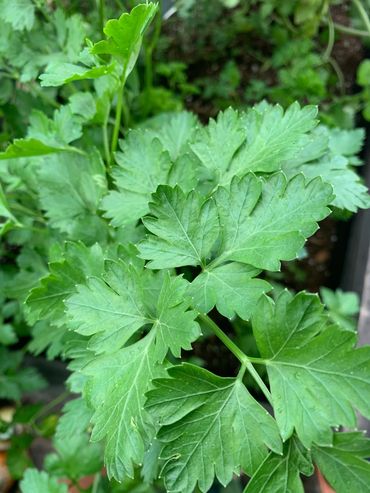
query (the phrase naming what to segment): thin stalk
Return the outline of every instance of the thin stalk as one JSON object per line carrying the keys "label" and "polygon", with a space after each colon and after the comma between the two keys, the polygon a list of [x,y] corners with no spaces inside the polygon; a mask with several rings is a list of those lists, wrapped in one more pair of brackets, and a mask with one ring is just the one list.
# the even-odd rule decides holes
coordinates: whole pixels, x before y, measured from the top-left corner
{"label": "thin stalk", "polygon": [[105,0],[98,0],[99,4],[99,20],[100,28],[102,35],[104,35],[105,17]]}
{"label": "thin stalk", "polygon": [[353,0],[353,2],[357,9],[360,15],[369,34],[370,36],[370,20],[368,15],[360,0]]}
{"label": "thin stalk", "polygon": [[272,395],[260,376],[254,367],[251,362],[248,361],[246,364],[246,368],[254,379],[260,388],[265,397],[272,407],[273,407]]}
{"label": "thin stalk", "polygon": [[92,486],[92,490],[91,493],[96,493],[98,492],[99,482],[100,484],[101,475],[99,471],[96,475],[95,473],[94,481]]}
{"label": "thin stalk", "polygon": [[328,61],[331,56],[331,55],[335,41],[335,30],[333,21],[330,13],[329,11],[328,18],[328,41],[327,46],[323,55],[323,60]]}
{"label": "thin stalk", "polygon": [[106,115],[102,128],[103,144],[104,148],[105,158],[107,164],[107,168],[109,169],[111,165],[111,157],[109,147],[108,125],[110,110],[110,108],[109,108]]}
{"label": "thin stalk", "polygon": [[35,423],[37,419],[44,415],[49,411],[54,408],[59,404],[63,402],[70,394],[70,392],[69,391],[65,391],[59,395],[54,399],[41,408],[33,417],[30,422],[30,424],[31,424]]}
{"label": "thin stalk", "polygon": [[198,317],[203,323],[209,327],[212,331],[223,343],[234,355],[242,364],[242,365],[246,363],[247,359],[246,355],[240,349],[220,328],[212,319],[205,314],[199,312]]}
{"label": "thin stalk", "polygon": [[123,100],[123,95],[126,78],[125,74],[126,70],[125,69],[121,81],[120,87],[118,92],[118,96],[116,110],[115,120],[112,137],[111,150],[110,160],[112,160],[114,154],[117,148],[118,141],[120,130],[122,116]]}
{"label": "thin stalk", "polygon": [[345,95],[345,81],[344,76],[341,69],[339,65],[334,58],[330,57],[329,56],[328,63],[331,65],[335,72],[337,76],[339,84],[340,91],[342,96]]}
{"label": "thin stalk", "polygon": [[146,98],[146,102],[144,110],[145,112],[146,117],[150,106],[149,101],[150,97],[150,93],[153,87],[154,72],[153,65],[153,54],[158,42],[161,30],[162,20],[161,14],[162,10],[159,2],[159,11],[156,15],[156,20],[153,34],[149,42],[144,42],[145,69],[144,78],[145,90]]}
{"label": "thin stalk", "polygon": [[253,362],[257,364],[265,364],[265,359],[250,357],[246,355],[220,328],[212,319],[205,314],[199,312],[198,317],[203,323],[209,327],[212,331],[234,355],[241,363],[241,367],[237,377],[240,381],[242,379],[247,369],[256,382],[265,396],[268,402],[272,405],[272,397],[270,392],[260,376],[252,364]]}
{"label": "thin stalk", "polygon": [[333,23],[335,30],[351,35],[361,37],[370,37],[370,35],[367,31],[354,28],[340,24],[336,23]]}

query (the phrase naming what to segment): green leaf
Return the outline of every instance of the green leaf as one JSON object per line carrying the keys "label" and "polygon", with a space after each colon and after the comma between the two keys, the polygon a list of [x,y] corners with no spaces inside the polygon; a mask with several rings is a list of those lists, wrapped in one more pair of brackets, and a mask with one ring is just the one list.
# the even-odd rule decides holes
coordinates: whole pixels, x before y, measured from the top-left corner
{"label": "green leaf", "polygon": [[367,60],[363,60],[360,64],[358,68],[357,75],[357,83],[361,86],[365,87],[370,85],[370,61],[368,58]]}
{"label": "green leaf", "polygon": [[353,292],[344,292],[340,289],[333,291],[327,288],[323,287],[320,290],[321,296],[328,309],[328,313],[331,320],[347,330],[356,331],[357,323],[356,317],[358,314],[360,309],[359,302],[359,297],[357,293]]}
{"label": "green leaf", "polygon": [[207,127],[201,129],[197,135],[196,141],[190,146],[205,167],[210,168],[216,171],[220,174],[226,172],[236,152],[245,141],[246,139],[245,131],[242,120],[236,110],[229,108],[224,112],[220,112],[216,120],[210,119]]}
{"label": "green leaf", "polygon": [[75,81],[98,78],[113,72],[115,65],[113,64],[92,67],[88,67],[80,65],[64,62],[55,62],[48,65],[45,72],[40,75],[41,86],[46,87],[57,87]]}
{"label": "green leaf", "polygon": [[339,208],[355,212],[360,208],[366,208],[370,207],[370,198],[367,187],[361,183],[361,179],[348,165],[348,160],[341,156],[335,156],[331,158],[327,157],[317,162],[307,164],[299,168],[308,179],[321,176],[323,180],[332,185],[335,196],[331,204]]}
{"label": "green leaf", "polygon": [[353,408],[357,409],[365,416],[370,416],[370,348],[366,347],[355,349],[356,335],[350,331],[345,331],[336,326],[325,327],[327,317],[322,315],[323,307],[316,296],[300,293],[293,298],[288,292],[283,292],[275,303],[265,296],[260,299],[252,320],[253,330],[260,353],[267,367],[275,414],[283,440],[289,438],[295,429],[299,438],[306,447],[310,447],[312,442],[330,446],[332,439],[331,426],[356,426],[356,418]]}
{"label": "green leaf", "polygon": [[0,388],[0,398],[17,401],[19,401],[23,393],[41,389],[46,386],[46,382],[37,371],[35,368],[29,367],[20,368],[23,355],[18,351],[11,351],[4,346],[0,346],[0,379],[1,383]]}
{"label": "green leaf", "polygon": [[53,447],[56,453],[48,454],[45,459],[44,464],[45,469],[52,475],[70,479],[77,480],[83,477],[94,474],[101,470],[103,465],[102,463],[101,448],[98,444],[89,442],[89,438],[88,433],[80,434],[69,435],[68,441],[57,435],[53,440]]}
{"label": "green leaf", "polygon": [[164,268],[188,265],[205,265],[206,261],[210,257],[217,238],[221,236],[218,258],[208,268],[213,268],[225,261],[232,260],[252,265],[260,269],[279,270],[281,260],[291,260],[296,257],[303,246],[306,238],[314,233],[317,227],[317,222],[330,213],[326,206],[331,200],[331,187],[318,178],[306,184],[303,175],[297,175],[288,182],[282,172],[263,180],[249,173],[242,178],[235,177],[228,188],[219,187],[213,197],[203,202],[197,192],[191,192],[186,196],[179,188],[159,187],[150,205],[151,216],[144,218],[144,224],[153,234],[139,244],[140,256],[151,261],[147,264],[151,268]]}
{"label": "green leaf", "polygon": [[88,408],[86,401],[82,398],[76,398],[66,403],[63,408],[63,415],[59,418],[55,436],[61,441],[65,441],[68,443],[73,437],[87,432],[89,427],[90,422],[92,415],[92,410]]}
{"label": "green leaf", "polygon": [[60,483],[55,478],[51,478],[47,473],[43,471],[39,471],[35,469],[29,469],[25,472],[24,479],[20,482],[21,493],[67,493],[68,489],[66,484]]}
{"label": "green leaf", "polygon": [[180,112],[160,114],[150,119],[141,126],[148,131],[153,138],[157,138],[162,144],[164,149],[169,152],[169,153],[173,162],[190,150],[190,144],[199,128],[199,124],[196,115],[185,111]]}
{"label": "green leaf", "polygon": [[314,446],[312,452],[315,462],[324,476],[331,486],[335,489],[336,493],[347,493],[350,491],[360,491],[365,493],[370,491],[370,462],[367,460],[370,456],[370,440],[361,433],[357,432],[349,433],[334,433],[333,445],[329,447],[322,447]]}
{"label": "green leaf", "polygon": [[300,443],[294,436],[284,445],[284,453],[281,455],[271,452],[262,463],[256,472],[248,483],[244,493],[304,493],[302,482],[300,478],[300,473],[310,477],[314,471],[311,459],[310,454]]}
{"label": "green leaf", "polygon": [[21,224],[18,220],[12,213],[6,196],[0,183],[0,236],[4,234],[15,226],[21,226]]}
{"label": "green leaf", "polygon": [[166,182],[172,163],[168,154],[158,140],[153,138],[150,133],[138,129],[130,132],[125,140],[121,142],[122,152],[116,153],[116,160],[119,166],[114,168],[112,175],[115,183],[119,191],[112,191],[102,200],[102,207],[106,212],[106,217],[112,218],[112,225],[121,226],[135,222],[149,211],[149,202],[151,194],[155,191],[158,185]]}
{"label": "green leaf", "polygon": [[[169,348],[174,356],[179,357],[182,348],[191,350],[191,344],[199,335],[199,326],[194,321],[196,314],[193,310],[188,311],[189,303],[184,298],[188,283],[180,277],[173,278],[166,274],[162,280],[160,276],[144,270],[142,264],[138,267],[129,262],[108,261],[103,279],[91,278],[86,284],[78,287],[78,292],[67,300],[68,315],[77,327],[76,331],[84,335],[93,336],[89,343],[89,347],[97,353],[114,351],[125,344],[140,328],[146,325],[151,325],[153,330],[156,334],[157,356],[159,360],[163,360]],[[158,285],[159,293],[151,292],[150,287],[155,281]]]}
{"label": "green leaf", "polygon": [[30,125],[28,129],[27,136],[32,139],[36,139],[48,145],[58,147],[64,147],[71,142],[80,138],[82,134],[82,129],[81,120],[73,114],[70,105],[65,105],[54,112],[53,119],[49,119],[45,114],[39,111],[35,110],[31,113],[30,120]]}
{"label": "green leaf", "polygon": [[104,32],[108,39],[97,43],[91,48],[91,53],[102,55],[111,55],[119,58],[124,68],[124,77],[127,78],[134,66],[138,57],[144,33],[152,20],[157,10],[157,4],[150,3],[140,4],[133,8],[130,13],[123,13],[119,19],[113,19],[108,21],[104,28]]}
{"label": "green leaf", "polygon": [[341,155],[349,157],[352,157],[360,152],[363,146],[365,137],[365,131],[363,128],[359,128],[348,130],[334,128],[329,130],[329,147],[332,152],[336,155]]}
{"label": "green leaf", "polygon": [[96,104],[93,94],[89,92],[77,92],[73,94],[69,97],[70,106],[71,110],[74,115],[78,115],[82,117],[85,121],[89,121],[93,118],[97,111]]}
{"label": "green leaf", "polygon": [[71,154],[71,155],[62,154],[50,156],[46,162],[41,162],[38,172],[40,187],[39,193],[41,205],[45,212],[51,226],[68,235],[70,239],[81,239],[89,243],[100,239],[104,239],[107,233],[105,221],[98,216],[97,212],[100,201],[106,189],[106,182],[104,165],[98,152],[94,150],[88,155]]}
{"label": "green leaf", "polygon": [[224,486],[230,482],[234,473],[239,473],[241,469],[251,476],[267,453],[267,446],[279,453],[281,449],[281,442],[274,420],[252,397],[239,379],[217,377],[204,369],[188,364],[169,368],[169,378],[154,381],[155,389],[149,392],[146,408],[161,427],[157,436],[162,445],[161,457],[165,462],[162,472],[168,491],[193,492],[197,485],[202,492],[208,491],[212,485],[215,476]]}
{"label": "green leaf", "polygon": [[66,298],[76,291],[76,285],[84,282],[87,276],[100,276],[104,268],[104,264],[103,253],[100,246],[97,244],[89,248],[81,243],[66,242],[63,254],[63,258],[49,264],[49,274],[40,280],[39,284],[31,290],[29,295],[26,300],[29,311],[27,315],[27,319],[31,325],[40,320],[46,320],[59,327],[65,323],[65,307],[64,302]]}
{"label": "green leaf", "polygon": [[260,104],[251,109],[241,118],[247,140],[232,162],[227,176],[230,180],[233,175],[250,171],[259,172],[272,172],[281,168],[282,162],[291,158],[302,146],[302,142],[305,135],[316,126],[317,107],[311,106],[300,107],[298,103],[294,103],[285,111],[278,105]]}
{"label": "green leaf", "polygon": [[262,181],[250,173],[242,178],[235,177],[228,189],[220,187],[215,194],[215,199],[219,211],[222,234],[221,256],[223,260],[232,260],[250,264],[258,268],[270,270],[280,270],[280,260],[291,260],[295,258],[303,246],[306,238],[312,235],[318,227],[316,221],[321,220],[328,215],[330,211],[326,206],[331,200],[331,187],[324,183],[319,177],[307,183],[302,175],[297,175],[288,182],[282,173],[277,173]]}
{"label": "green leaf", "polygon": [[12,25],[13,29],[17,31],[23,30],[25,29],[29,31],[31,30],[34,24],[35,18],[35,7],[32,0],[0,0],[0,17],[6,22]]}
{"label": "green leaf", "polygon": [[210,256],[211,250],[219,234],[219,224],[216,207],[213,200],[204,201],[198,192],[192,191],[187,195],[178,187],[160,186],[154,195],[150,207],[151,215],[144,218],[144,223],[147,229],[156,236],[150,236],[139,245],[140,257],[150,260],[148,266],[154,269],[188,265],[203,265],[206,259]]}
{"label": "green leaf", "polygon": [[94,411],[92,419],[93,427],[91,441],[105,440],[105,450],[104,455],[108,476],[121,481],[127,476],[133,477],[134,471],[133,464],[142,464],[145,452],[154,438],[155,429],[148,413],[144,411],[145,393],[150,387],[152,379],[161,376],[164,370],[162,366],[157,364],[155,341],[155,331],[148,334],[138,342],[134,344],[107,355],[95,357],[81,372],[88,377],[85,392],[89,405]]}
{"label": "green leaf", "polygon": [[[169,274],[156,274],[144,269],[143,262],[129,257],[124,261],[108,261],[103,279],[90,278],[85,285],[78,286],[78,293],[68,299],[67,305],[73,328],[79,333],[90,336],[89,348],[98,353],[104,352],[109,354],[96,357],[81,370],[88,378],[86,390],[90,408],[94,409],[92,440],[105,440],[105,458],[109,475],[121,480],[126,474],[132,476],[134,464],[142,463],[144,453],[154,437],[154,429],[150,419],[143,410],[145,398],[144,394],[153,378],[162,374],[164,366],[160,365],[169,351],[178,358],[182,348],[190,350],[191,344],[199,335],[199,326],[194,320],[198,313],[188,309],[189,304],[185,296],[188,283],[180,277],[171,278]],[[150,332],[137,342],[137,332],[143,328],[149,328]],[[125,348],[118,349],[125,343]]]}
{"label": "green leaf", "polygon": [[195,305],[201,312],[207,313],[216,305],[218,312],[226,317],[231,318],[236,314],[245,320],[248,320],[255,308],[257,302],[261,295],[271,289],[271,285],[266,281],[259,279],[253,279],[261,272],[253,267],[233,262],[209,270],[205,269],[202,273],[198,275],[189,287],[189,293],[192,298]]}
{"label": "green leaf", "polygon": [[45,144],[41,141],[36,139],[31,138],[29,139],[14,139],[13,143],[9,145],[5,151],[0,154],[0,160],[38,156],[41,156],[55,153],[63,151],[76,152],[80,152],[76,148],[66,145],[57,146],[53,146]]}
{"label": "green leaf", "polygon": [[0,344],[2,344],[6,346],[9,345],[16,343],[18,340],[17,334],[11,324],[1,324],[1,321],[0,323]]}

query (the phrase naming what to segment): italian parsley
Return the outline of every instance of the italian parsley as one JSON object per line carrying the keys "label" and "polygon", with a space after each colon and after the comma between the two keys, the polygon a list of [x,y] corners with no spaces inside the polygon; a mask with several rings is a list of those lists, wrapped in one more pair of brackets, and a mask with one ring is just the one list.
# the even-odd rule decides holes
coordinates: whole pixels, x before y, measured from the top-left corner
{"label": "italian parsley", "polygon": [[[370,206],[369,194],[355,170],[364,136],[361,130],[335,130],[318,123],[316,106],[293,104],[286,109],[263,102],[242,112],[229,108],[203,126],[191,112],[160,115],[121,133],[126,81],[134,68],[146,30],[156,14],[157,5],[145,2],[104,26],[105,39],[94,43],[89,39],[78,57],[49,64],[40,78],[42,87],[74,86],[78,89],[51,115],[33,111],[25,138],[15,140],[1,155],[7,174],[5,185],[10,200],[1,192],[2,232],[20,244],[36,244],[32,254],[24,249],[28,285],[20,299],[25,300],[24,317],[34,329],[30,350],[67,359],[71,372],[67,386],[80,396],[67,404],[56,431],[55,452],[46,462],[47,473],[28,470],[21,484],[23,493],[45,492],[66,493],[67,487],[54,478],[63,474],[78,480],[71,454],[84,452],[85,474],[99,470],[100,444],[109,479],[122,481],[139,473],[146,483],[162,477],[168,492],[208,491],[216,479],[225,487],[237,473],[250,477],[245,492],[303,492],[300,474],[311,476],[316,464],[337,492],[370,491],[369,441],[356,430],[356,411],[370,418],[370,347],[356,348],[357,337],[352,325],[327,313],[317,294],[282,292],[276,295],[269,274],[280,270],[282,262],[295,260],[323,220],[335,209],[353,212]],[[238,360],[239,371],[223,378],[201,367],[190,353],[194,343],[213,332]],[[250,324],[256,349],[253,356],[245,353],[222,324],[228,327],[237,317]],[[30,16],[13,27],[31,29]],[[257,391],[247,384],[247,375],[255,380]],[[33,214],[23,213],[27,203]],[[340,426],[354,431],[339,432]],[[12,16],[10,7],[3,15]]]}

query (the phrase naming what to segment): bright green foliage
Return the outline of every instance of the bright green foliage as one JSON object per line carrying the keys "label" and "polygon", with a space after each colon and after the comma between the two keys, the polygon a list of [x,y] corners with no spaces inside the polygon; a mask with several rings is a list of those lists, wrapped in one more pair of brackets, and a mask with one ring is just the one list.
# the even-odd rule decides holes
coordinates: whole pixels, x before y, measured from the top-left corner
{"label": "bright green foliage", "polygon": [[130,223],[134,223],[148,212],[148,203],[152,194],[160,183],[166,182],[172,163],[168,154],[163,148],[158,140],[154,140],[150,133],[139,131],[131,131],[126,139],[122,144],[122,152],[116,153],[116,160],[118,165],[113,172],[115,183],[120,191],[111,191],[104,199],[102,205],[107,212],[106,216],[112,218],[112,225],[121,226]]}
{"label": "bright green foliage", "polygon": [[38,170],[38,174],[41,186],[40,201],[51,226],[66,234],[73,239],[83,239],[87,244],[97,239],[103,239],[106,233],[106,225],[97,214],[100,201],[106,189],[106,184],[104,166],[100,156],[95,150],[86,155],[72,154],[63,154],[49,157],[47,162],[42,163]]}
{"label": "bright green foliage", "polygon": [[78,149],[68,145],[73,141],[80,138],[82,134],[82,121],[74,116],[70,106],[67,105],[62,107],[54,112],[53,119],[49,119],[44,113],[35,110],[31,115],[27,139],[16,139],[13,143],[9,145],[5,152],[0,153],[0,160],[47,155],[64,151],[80,152]]}
{"label": "bright green foliage", "polygon": [[41,141],[36,139],[15,139],[12,144],[9,145],[5,152],[0,154],[0,159],[7,159],[27,157],[47,155],[57,152],[64,151],[76,151],[73,147],[66,146],[58,147],[54,147],[50,145],[45,144]]}
{"label": "bright green foliage", "polygon": [[362,98],[363,106],[362,115],[368,122],[370,119],[370,60],[365,58],[360,64],[358,68],[357,75],[357,81],[358,85],[362,87],[361,100]]}
{"label": "bright green foliage", "polygon": [[74,81],[98,78],[108,74],[113,71],[115,65],[107,65],[90,67],[68,63],[55,63],[48,66],[46,71],[40,76],[41,86],[47,87],[54,86],[54,87],[69,83]]}
{"label": "bright green foliage", "polygon": [[210,119],[208,126],[202,129],[198,135],[196,140],[191,146],[192,150],[198,157],[205,167],[215,170],[220,176],[227,171],[236,152],[245,141],[246,137],[244,127],[237,111],[230,108],[224,112],[221,112],[216,120]]}
{"label": "bright green foliage", "polygon": [[[109,475],[119,479],[125,474],[133,475],[133,464],[141,463],[148,443],[153,440],[154,428],[144,410],[145,392],[149,389],[151,380],[164,372],[160,364],[169,350],[175,356],[180,356],[181,348],[190,349],[192,343],[199,335],[199,325],[194,321],[196,313],[188,309],[189,304],[184,297],[188,283],[179,277],[162,276],[143,269],[143,263],[129,258],[125,261],[107,263],[103,279],[90,278],[85,286],[80,286],[77,293],[67,301],[68,314],[78,332],[91,337],[88,347],[97,353],[106,353],[95,358],[82,371],[88,377],[87,390],[90,406],[95,410],[92,420],[94,424],[92,440],[106,439],[105,457]],[[137,342],[127,345],[135,333],[144,326],[151,326],[150,332]]]}
{"label": "bright green foliage", "polygon": [[120,479],[128,475],[132,477],[134,472],[133,464],[142,464],[145,452],[154,438],[155,430],[149,416],[143,408],[145,400],[145,392],[149,390],[152,379],[161,376],[163,372],[162,366],[157,364],[156,343],[156,331],[154,330],[138,342],[107,355],[95,357],[93,361],[84,368],[83,374],[87,376],[86,393],[89,405],[94,411],[92,418],[93,430],[91,439],[95,441],[104,440],[105,446],[104,456],[109,477]]}
{"label": "bright green foliage", "polygon": [[261,464],[252,479],[248,484],[244,493],[303,493],[304,489],[300,477],[300,473],[310,477],[313,472],[313,467],[309,451],[304,448],[296,437],[292,437],[288,442],[284,444],[284,451],[282,456],[271,452]]}
{"label": "bright green foliage", "polygon": [[45,472],[34,469],[30,469],[26,471],[23,481],[22,479],[20,486],[22,493],[67,493],[68,489],[66,484],[59,483],[57,479],[51,477]]}
{"label": "bright green foliage", "polygon": [[81,243],[66,243],[62,258],[49,264],[50,273],[40,280],[40,284],[32,289],[26,301],[28,310],[27,318],[30,323],[34,323],[38,320],[43,320],[34,326],[33,339],[30,344],[30,350],[37,354],[47,349],[49,357],[54,357],[63,352],[68,335],[66,331],[65,302],[66,298],[75,292],[77,283],[83,282],[87,276],[100,276],[104,268],[103,253],[98,244],[88,248]]}
{"label": "bright green foliage", "polygon": [[242,123],[246,137],[246,143],[236,157],[230,168],[233,174],[249,170],[256,172],[272,172],[280,169],[281,163],[290,158],[295,154],[302,144],[302,137],[316,126],[317,108],[309,106],[300,109],[299,103],[294,103],[284,112],[280,105],[271,106],[264,104],[258,105],[245,114],[242,118]]}
{"label": "bright green foliage", "polygon": [[267,281],[254,278],[261,272],[253,267],[236,262],[232,262],[210,269],[206,269],[196,277],[189,287],[189,293],[197,307],[202,312],[207,313],[216,305],[218,311],[226,317],[231,318],[236,314],[245,320],[249,319],[261,295],[271,289],[270,285]]}
{"label": "bright green foliage", "polygon": [[361,149],[364,139],[364,133],[362,129],[350,130],[329,129],[320,125],[312,134],[312,140],[305,145],[295,159],[287,163],[283,167],[284,171],[290,176],[301,170],[304,175],[311,178],[319,176],[332,185],[334,194],[332,205],[344,210],[355,212],[359,208],[367,208],[370,204],[366,186],[364,186],[352,167],[362,164],[356,155]]}
{"label": "bright green foliage", "polygon": [[50,263],[49,267],[50,273],[41,280],[38,286],[33,289],[27,299],[27,305],[29,309],[28,318],[32,324],[39,319],[47,320],[52,323],[58,326],[62,325],[64,321],[64,315],[65,309],[64,302],[67,297],[75,292],[76,285],[84,281],[87,275],[92,276],[100,276],[104,269],[102,249],[96,244],[89,249],[81,243],[67,243],[61,259],[57,261]]}
{"label": "bright green foliage", "polygon": [[[112,191],[102,200],[102,206],[106,211],[106,217],[111,218],[113,226],[122,226],[135,223],[141,217],[149,212],[149,203],[151,196],[156,190],[158,185],[166,183],[171,184],[181,183],[183,189],[188,192],[196,183],[196,172],[197,164],[195,159],[184,153],[183,149],[176,148],[182,143],[181,131],[187,138],[189,131],[187,115],[185,112],[183,120],[178,118],[174,123],[174,127],[168,123],[159,131],[152,129],[132,130],[121,144],[121,151],[116,153],[116,161],[118,165],[112,173],[118,191]],[[180,133],[170,133],[173,128]]]}
{"label": "bright green foliage", "polygon": [[[305,57],[313,47],[303,39],[274,55],[270,66],[292,94],[280,94],[287,107],[262,103],[243,111],[229,108],[204,125],[190,112],[156,114],[160,108],[182,108],[179,96],[155,85],[151,67],[162,18],[158,17],[145,42],[144,37],[158,6],[146,1],[103,26],[104,17],[112,15],[114,2],[100,3],[101,11],[67,17],[51,3],[21,1],[2,9],[0,17],[8,16],[0,36],[0,51],[6,76],[1,84],[4,119],[3,142],[20,135],[1,155],[0,215],[2,236],[0,282],[0,397],[19,400],[24,392],[45,383],[31,369],[21,367],[21,353],[11,349],[31,335],[30,352],[66,359],[70,373],[67,384],[75,399],[66,404],[59,422],[36,411],[25,420],[26,437],[12,439],[11,465],[19,477],[29,462],[25,452],[34,429],[48,437],[55,428],[54,452],[45,459],[47,474],[29,470],[21,485],[22,493],[66,493],[67,487],[54,479],[67,477],[75,483],[83,476],[98,473],[91,491],[158,491],[161,478],[170,492],[191,493],[197,489],[205,493],[219,482],[226,487],[238,474],[250,476],[246,492],[302,493],[300,474],[311,475],[316,464],[338,491],[365,490],[370,481],[367,462],[368,444],[358,433],[338,434],[332,427],[356,427],[355,411],[370,417],[370,348],[356,348],[356,335],[351,317],[357,309],[352,295],[322,291],[326,308],[315,295],[273,290],[282,263],[295,259],[333,207],[350,212],[370,206],[369,196],[356,171],[365,132],[317,126],[317,107],[294,104],[295,94],[324,94],[327,87],[316,57]],[[302,31],[319,8],[299,4],[266,5],[280,18],[290,15]],[[221,85],[230,80],[227,97],[237,97],[242,74],[233,60],[226,62],[219,83],[207,91],[225,102]],[[194,94],[181,66],[156,71],[183,94]],[[257,5],[251,12],[252,25],[260,14],[261,31],[269,17]],[[236,359],[231,363],[215,341],[216,335]],[[238,17],[239,8],[228,0],[228,17]],[[279,93],[266,86],[253,88],[279,99]],[[142,44],[145,66],[134,69]],[[283,65],[295,49],[302,60]],[[28,6],[18,18],[12,15],[20,5]],[[97,21],[107,38],[99,42]],[[108,478],[99,478],[104,461]],[[49,89],[40,89],[36,80],[42,70],[41,84]],[[240,23],[241,32],[249,35],[249,27]],[[207,370],[217,366],[222,377]],[[273,37],[281,37],[281,25]],[[16,420],[6,430],[15,429]]]}
{"label": "bright green foliage", "polygon": [[92,414],[85,401],[81,398],[76,398],[66,403],[63,409],[63,414],[59,420],[56,432],[56,436],[61,442],[64,440],[68,442],[78,435],[82,435],[88,431],[89,426]]}
{"label": "bright green foliage", "polygon": [[300,293],[293,298],[289,292],[283,292],[275,303],[266,297],[261,298],[253,318],[253,330],[259,351],[266,362],[276,419],[283,439],[287,439],[296,430],[298,437],[307,448],[314,442],[323,445],[330,445],[332,441],[332,434],[330,426],[357,426],[353,406],[366,416],[370,416],[370,381],[369,377],[370,363],[370,348],[366,347],[355,349],[356,337],[352,331],[346,331],[335,325],[325,326],[326,321],[318,300],[315,296]]}
{"label": "bright green foliage", "polygon": [[12,229],[13,225],[19,225],[19,223],[15,216],[14,216],[10,210],[10,205],[9,207],[8,201],[0,184],[0,217],[2,218],[0,224],[0,236],[5,233],[9,230]]}
{"label": "bright green foliage", "polygon": [[187,265],[204,265],[219,234],[219,222],[216,205],[213,199],[203,202],[201,195],[194,190],[187,195],[178,187],[173,188],[166,186],[160,186],[153,197],[153,201],[150,205],[150,211],[153,217],[149,216],[145,220],[145,227],[155,235],[141,243],[139,248],[142,257],[152,261],[147,265],[153,268],[163,268]]}
{"label": "bright green foliage", "polygon": [[159,115],[149,120],[143,127],[154,137],[158,138],[162,144],[164,149],[168,151],[173,161],[177,160],[181,156],[190,151],[190,143],[194,140],[199,128],[198,120],[195,114],[183,111],[185,112],[173,113]]}
{"label": "bright green foliage", "polygon": [[172,367],[168,372],[170,378],[154,381],[156,389],[149,392],[146,407],[157,420],[160,427],[158,438],[163,444],[160,458],[166,461],[162,471],[169,491],[193,492],[197,484],[202,492],[208,491],[212,485],[215,475],[224,486],[229,483],[233,474],[241,468],[251,476],[267,453],[266,445],[277,452],[281,452],[281,443],[274,420],[252,397],[239,379],[217,377],[205,370],[189,364]]}
{"label": "bright green foliage", "polygon": [[129,13],[123,13],[119,19],[113,19],[108,21],[104,28],[104,32],[108,39],[100,41],[94,45],[91,51],[94,54],[104,55],[108,54],[118,58],[123,67],[123,77],[127,78],[134,66],[138,57],[144,33],[150,23],[156,12],[157,8],[156,4],[150,3],[146,4],[139,4]]}
{"label": "bright green foliage", "polygon": [[94,278],[88,280],[86,286],[82,286],[78,289],[78,293],[72,296],[67,302],[69,316],[78,327],[77,331],[84,335],[93,335],[88,346],[96,352],[111,352],[123,346],[141,327],[150,324],[156,339],[156,357],[162,362],[169,348],[174,356],[179,356],[181,348],[190,349],[190,344],[199,334],[198,324],[194,323],[195,312],[187,310],[189,303],[183,299],[188,284],[180,277],[172,278],[168,275],[161,277],[143,269],[143,264],[139,266],[134,265],[130,262],[112,262],[107,263],[105,272],[102,280]]}
{"label": "bright green foliage", "polygon": [[312,454],[315,462],[329,483],[337,493],[348,493],[348,490],[368,492],[370,488],[369,484],[370,466],[368,459],[370,456],[370,440],[364,436],[362,432],[335,433],[332,447],[313,447]]}
{"label": "bright green foliage", "polygon": [[221,239],[217,262],[232,260],[271,270],[279,270],[281,260],[291,260],[296,256],[304,244],[305,238],[313,234],[317,227],[316,222],[328,215],[329,211],[323,204],[330,203],[331,189],[318,178],[306,184],[303,175],[298,175],[287,183],[283,174],[275,174],[265,181],[247,173],[243,178],[235,178],[228,188],[219,188],[214,196],[202,203],[201,197],[194,191],[186,196],[179,188],[160,187],[155,195],[153,201],[150,205],[152,215],[145,219],[145,226],[154,234],[139,245],[140,255],[151,261],[148,265],[152,268],[161,268],[185,265],[205,265],[217,238]]}

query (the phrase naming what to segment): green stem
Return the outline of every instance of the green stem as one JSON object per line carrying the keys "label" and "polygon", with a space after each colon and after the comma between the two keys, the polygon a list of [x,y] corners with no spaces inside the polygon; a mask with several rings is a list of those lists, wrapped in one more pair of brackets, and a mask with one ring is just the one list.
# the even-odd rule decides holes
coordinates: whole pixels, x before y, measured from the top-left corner
{"label": "green stem", "polygon": [[91,493],[96,493],[98,492],[99,482],[100,484],[101,475],[102,474],[99,473],[95,474],[94,480]]}
{"label": "green stem", "polygon": [[351,27],[336,23],[333,23],[334,28],[338,31],[347,34],[360,37],[370,37],[370,35],[367,31],[363,30],[359,30]]}
{"label": "green stem", "polygon": [[199,312],[198,317],[205,325],[209,327],[212,331],[223,343],[235,356],[242,364],[245,364],[248,359],[244,353],[240,349],[220,328],[208,315]]}
{"label": "green stem", "polygon": [[54,399],[41,408],[33,417],[29,424],[31,424],[35,423],[38,418],[44,415],[49,411],[61,403],[70,395],[70,391],[65,391],[59,395]]}
{"label": "green stem", "polygon": [[111,157],[109,147],[108,125],[110,110],[110,106],[109,108],[103,123],[102,130],[103,142],[105,157],[107,165],[107,169],[109,169],[111,165]]}
{"label": "green stem", "polygon": [[272,407],[273,407],[273,403],[272,396],[269,390],[258,373],[250,361],[246,363],[246,368],[254,379],[260,388],[265,397]]}
{"label": "green stem", "polygon": [[353,0],[353,2],[357,9],[365,25],[366,29],[370,36],[370,20],[368,15],[360,0]]}
{"label": "green stem", "polygon": [[333,21],[330,13],[329,11],[328,18],[328,41],[326,49],[323,55],[323,60],[328,61],[331,55],[333,48],[335,40],[335,30]]}
{"label": "green stem", "polygon": [[118,92],[118,96],[116,109],[115,122],[113,130],[111,148],[110,162],[112,160],[117,147],[120,130],[122,114],[123,102],[123,95],[126,78],[125,74],[126,70],[125,69],[121,81],[120,87]]}
{"label": "green stem", "polygon": [[251,363],[261,364],[265,364],[265,360],[248,356],[231,340],[209,316],[199,312],[198,317],[203,323],[209,327],[212,331],[234,355],[241,363],[241,367],[237,378],[240,380],[243,378],[246,369],[247,369],[258,385],[268,401],[272,406],[272,397],[270,392],[260,376]]}
{"label": "green stem", "polygon": [[104,35],[105,17],[105,0],[98,0],[99,4],[99,20],[100,28],[102,35]]}
{"label": "green stem", "polygon": [[334,70],[337,76],[339,84],[341,95],[344,96],[345,94],[345,81],[344,76],[341,69],[339,65],[335,59],[331,57],[329,57],[328,61]]}

